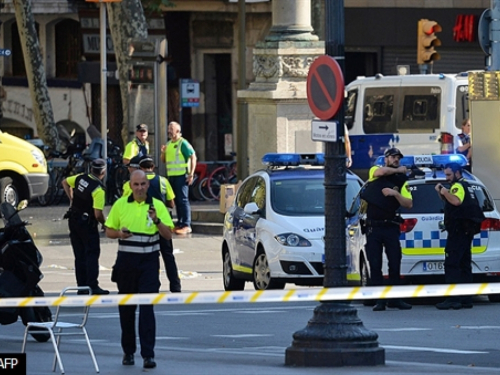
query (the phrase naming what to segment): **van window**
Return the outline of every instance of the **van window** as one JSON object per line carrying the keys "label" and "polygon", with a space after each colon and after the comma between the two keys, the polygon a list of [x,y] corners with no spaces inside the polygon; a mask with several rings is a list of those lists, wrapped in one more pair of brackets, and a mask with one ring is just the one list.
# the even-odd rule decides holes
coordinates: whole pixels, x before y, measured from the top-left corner
{"label": "van window", "polygon": [[395,101],[394,88],[390,89],[384,88],[368,88],[365,90],[363,124],[363,127],[365,134],[381,133],[393,133],[397,132],[396,122],[394,115],[394,109]]}
{"label": "van window", "polygon": [[461,130],[461,124],[465,118],[469,118],[468,105],[468,85],[461,85],[457,86],[456,101],[456,113],[455,124],[457,128]]}
{"label": "van window", "polygon": [[354,120],[358,95],[358,90],[350,90],[348,93],[347,99],[347,103],[345,111],[345,123],[349,131],[350,130],[351,130],[354,124]]}
{"label": "van window", "polygon": [[400,129],[425,129],[432,130],[439,127],[439,97],[436,95],[405,95],[403,109],[402,117],[400,125]]}

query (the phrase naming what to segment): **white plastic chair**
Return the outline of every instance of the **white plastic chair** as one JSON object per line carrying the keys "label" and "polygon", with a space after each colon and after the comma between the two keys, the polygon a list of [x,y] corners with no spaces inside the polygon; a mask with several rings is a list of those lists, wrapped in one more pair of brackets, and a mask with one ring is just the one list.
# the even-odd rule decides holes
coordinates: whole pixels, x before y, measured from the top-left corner
{"label": "white plastic chair", "polygon": [[[22,348],[22,353],[26,352],[25,351],[28,334],[31,331],[47,330],[50,335],[55,352],[52,371],[56,370],[56,359],[59,366],[61,373],[65,373],[59,350],[61,336],[80,335],[84,336],[88,346],[94,365],[96,372],[99,373],[99,367],[85,327],[88,317],[90,305],[86,305],[76,313],[74,307],[57,306],[56,313],[52,322],[29,322],[26,327],[24,337]],[[67,287],[62,290],[60,296],[66,296],[68,292],[76,293],[79,291],[88,291],[88,294],[91,294],[91,288],[87,287]],[[78,320],[78,322],[64,322],[59,320],[59,316],[63,310],[67,310],[69,314],[65,314],[65,318],[71,317],[72,320]]]}

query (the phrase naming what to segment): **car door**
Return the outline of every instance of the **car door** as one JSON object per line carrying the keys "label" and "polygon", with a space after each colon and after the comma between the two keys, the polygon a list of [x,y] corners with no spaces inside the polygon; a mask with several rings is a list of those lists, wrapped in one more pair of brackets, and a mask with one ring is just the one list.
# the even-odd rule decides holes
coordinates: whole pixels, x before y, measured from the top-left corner
{"label": "car door", "polygon": [[349,277],[352,281],[357,280],[361,281],[361,259],[366,240],[361,228],[361,220],[365,214],[365,207],[366,204],[361,198],[359,193],[353,201],[352,205],[348,211],[346,222],[346,251],[349,270],[348,271]]}
{"label": "car door", "polygon": [[244,255],[244,250],[247,246],[245,245],[246,239],[245,219],[246,213],[244,212],[244,208],[250,201],[252,193],[257,177],[252,177],[244,181],[235,199],[235,207],[232,219],[232,225],[234,233],[234,250],[235,252],[233,262],[238,265],[246,267],[252,267],[253,259],[249,262]]}
{"label": "car door", "polygon": [[[241,233],[242,237],[241,246],[241,254],[245,262],[253,265],[253,261],[255,257],[255,252],[257,237],[256,225],[258,221],[265,218],[266,202],[266,183],[263,177],[258,177],[255,182],[250,195],[249,201],[246,206],[247,208],[244,212],[244,214],[241,218]],[[248,206],[249,202],[254,204],[252,206]],[[249,209],[250,207],[254,207],[254,209]]]}

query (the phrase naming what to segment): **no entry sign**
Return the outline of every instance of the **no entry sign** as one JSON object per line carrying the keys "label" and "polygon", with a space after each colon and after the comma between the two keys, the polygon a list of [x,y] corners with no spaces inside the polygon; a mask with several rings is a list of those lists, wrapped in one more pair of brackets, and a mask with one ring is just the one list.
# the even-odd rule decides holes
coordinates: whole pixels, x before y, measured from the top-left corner
{"label": "no entry sign", "polygon": [[344,98],[344,78],[339,64],[331,56],[325,55],[317,58],[310,67],[307,79],[307,95],[308,103],[314,115],[323,120],[330,120],[336,115]]}

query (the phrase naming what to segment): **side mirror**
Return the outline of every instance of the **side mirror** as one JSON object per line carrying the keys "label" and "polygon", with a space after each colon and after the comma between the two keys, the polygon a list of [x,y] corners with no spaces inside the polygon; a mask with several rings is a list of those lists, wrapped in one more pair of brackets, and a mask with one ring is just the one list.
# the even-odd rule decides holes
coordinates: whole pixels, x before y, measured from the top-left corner
{"label": "side mirror", "polygon": [[254,214],[259,212],[259,208],[255,202],[249,202],[251,203],[247,203],[244,207],[244,212],[248,214]]}

